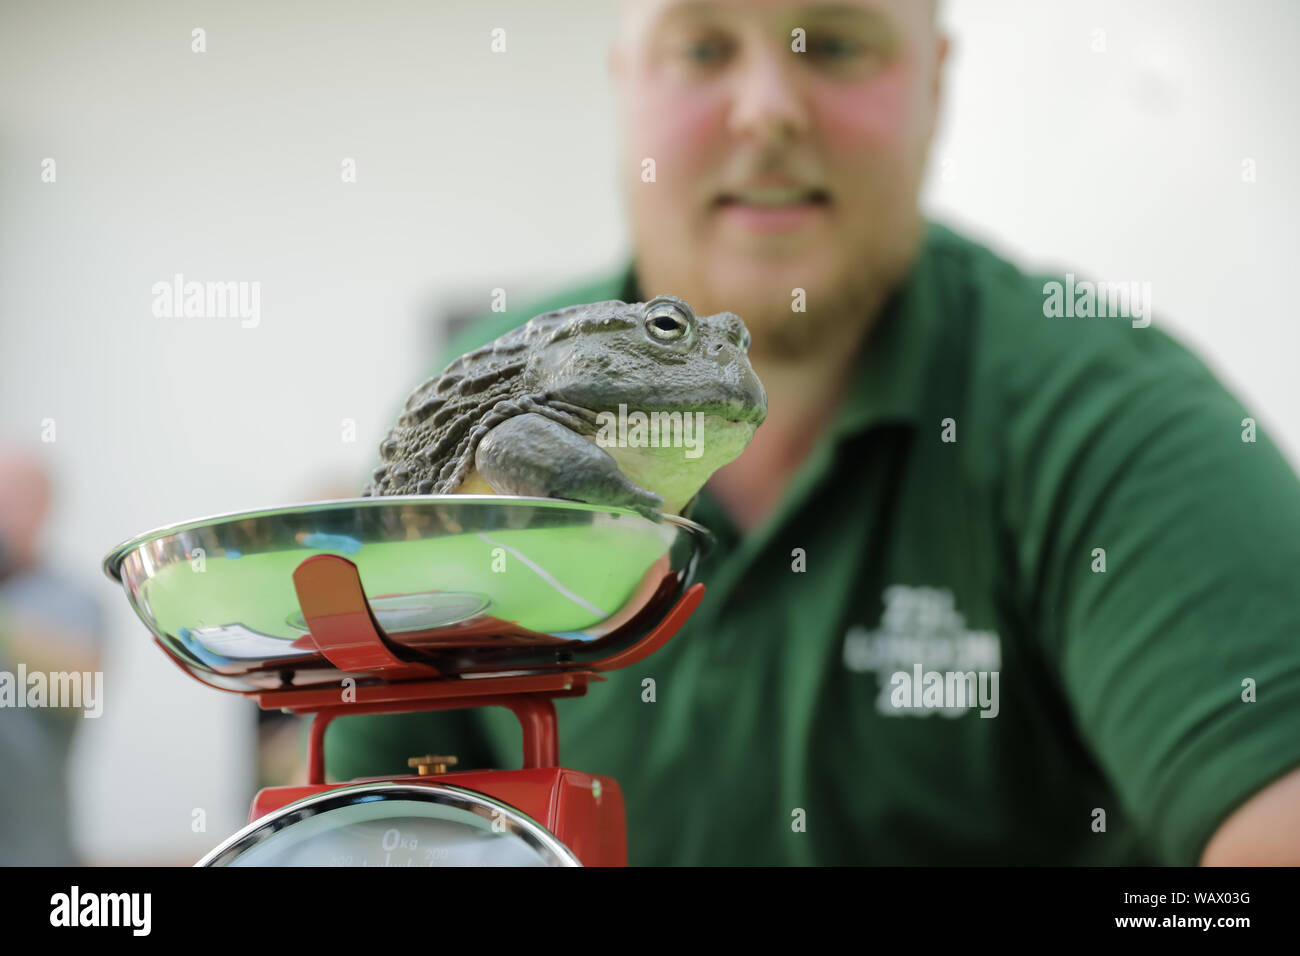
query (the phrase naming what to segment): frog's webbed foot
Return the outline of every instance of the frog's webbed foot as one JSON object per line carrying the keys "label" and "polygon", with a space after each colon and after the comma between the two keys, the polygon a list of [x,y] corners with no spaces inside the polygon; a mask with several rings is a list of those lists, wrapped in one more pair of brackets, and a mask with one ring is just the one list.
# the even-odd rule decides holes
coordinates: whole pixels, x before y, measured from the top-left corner
{"label": "frog's webbed foot", "polygon": [[480,441],[475,456],[475,467],[478,473],[497,493],[570,499],[593,504],[632,508],[650,520],[661,521],[662,497],[633,483],[619,470],[615,461],[606,451],[555,421],[537,413],[526,413],[508,419],[495,427]]}

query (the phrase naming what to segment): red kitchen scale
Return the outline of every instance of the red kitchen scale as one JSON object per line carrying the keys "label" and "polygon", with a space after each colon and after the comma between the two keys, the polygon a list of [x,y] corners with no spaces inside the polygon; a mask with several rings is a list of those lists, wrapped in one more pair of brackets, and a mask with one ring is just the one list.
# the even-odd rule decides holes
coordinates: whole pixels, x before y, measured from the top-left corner
{"label": "red kitchen scale", "polygon": [[[160,647],[183,671],[207,686],[253,698],[260,707],[313,716],[309,737],[307,785],[263,788],[253,800],[249,824],[203,856],[200,866],[403,865],[626,865],[625,812],[617,781],[561,766],[554,698],[582,696],[607,671],[637,663],[663,646],[698,606],[705,586],[693,582],[700,556],[713,542],[708,530],[680,516],[645,517],[630,510],[543,498],[453,495],[345,499],[211,517],[157,529],[118,545],[103,561]],[[489,707],[508,707],[522,725],[523,767],[454,772],[454,755],[412,755],[408,774],[326,784],[323,735],[339,716]]]}

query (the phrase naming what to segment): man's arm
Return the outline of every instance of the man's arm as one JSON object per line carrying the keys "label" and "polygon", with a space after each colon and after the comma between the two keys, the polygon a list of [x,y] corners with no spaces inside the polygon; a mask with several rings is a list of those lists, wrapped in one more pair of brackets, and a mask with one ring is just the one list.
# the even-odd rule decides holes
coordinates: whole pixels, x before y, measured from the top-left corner
{"label": "man's arm", "polygon": [[1242,866],[1249,865],[1300,866],[1300,768],[1291,772],[1256,794],[1229,816],[1208,843],[1200,861],[1203,866]]}
{"label": "man's arm", "polygon": [[1050,320],[1040,314],[1025,329],[1024,358],[1001,369],[1012,414],[1004,432],[1012,471],[1005,498],[1008,525],[1019,557],[1015,587],[1081,737],[1117,794],[1111,807],[1132,821],[1155,859],[1165,864],[1300,861],[1300,480],[1269,437],[1267,421],[1256,421],[1195,356],[1155,329]]}

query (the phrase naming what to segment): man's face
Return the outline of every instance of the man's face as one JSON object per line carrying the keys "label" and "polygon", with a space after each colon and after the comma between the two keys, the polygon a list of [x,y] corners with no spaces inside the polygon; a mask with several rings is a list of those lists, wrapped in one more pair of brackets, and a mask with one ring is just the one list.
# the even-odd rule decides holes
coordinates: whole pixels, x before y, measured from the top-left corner
{"label": "man's face", "polygon": [[[802,353],[816,349],[828,324],[873,308],[911,262],[921,231],[918,196],[937,109],[938,73],[945,45],[934,25],[930,0],[846,0],[837,3],[770,0],[625,0],[621,34],[610,59],[622,106],[624,181],[638,267],[645,294],[677,293],[703,313],[726,310],[740,313],[752,330],[756,357],[766,352]],[[806,290],[807,314],[790,309],[795,288]],[[654,159],[654,182],[642,181],[645,159]]]}

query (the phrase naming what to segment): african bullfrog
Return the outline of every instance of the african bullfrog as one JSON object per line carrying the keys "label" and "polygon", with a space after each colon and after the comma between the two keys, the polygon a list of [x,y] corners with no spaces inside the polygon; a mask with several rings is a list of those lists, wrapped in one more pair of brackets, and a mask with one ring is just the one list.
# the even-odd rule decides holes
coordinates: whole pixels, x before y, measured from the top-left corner
{"label": "african bullfrog", "polygon": [[634,509],[644,515],[683,513],[712,472],[738,457],[766,416],[766,393],[748,361],[749,333],[740,317],[727,311],[700,318],[682,298],[661,294],[642,304],[614,300],[576,305],[538,315],[521,326],[460,357],[412,391],[398,421],[380,445],[381,462],[361,495],[438,494],[496,494],[552,497]]}

